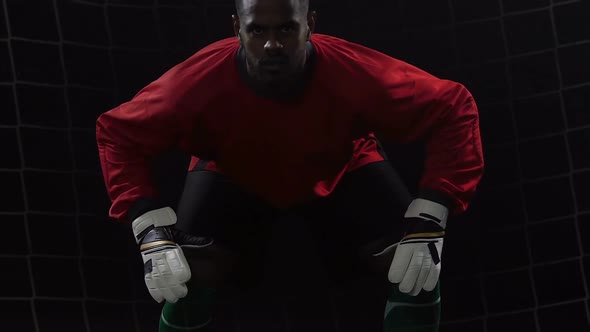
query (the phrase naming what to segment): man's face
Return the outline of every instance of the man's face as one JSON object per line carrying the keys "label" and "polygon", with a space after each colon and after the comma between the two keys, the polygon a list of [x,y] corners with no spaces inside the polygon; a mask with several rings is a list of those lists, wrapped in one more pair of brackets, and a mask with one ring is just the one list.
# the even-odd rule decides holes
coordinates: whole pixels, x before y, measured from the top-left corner
{"label": "man's face", "polygon": [[276,83],[293,79],[302,69],[306,58],[305,44],[311,33],[311,28],[308,24],[308,15],[300,5],[298,0],[243,0],[244,6],[244,12],[241,17],[234,17],[234,30],[239,37],[245,52],[250,76],[262,83]]}

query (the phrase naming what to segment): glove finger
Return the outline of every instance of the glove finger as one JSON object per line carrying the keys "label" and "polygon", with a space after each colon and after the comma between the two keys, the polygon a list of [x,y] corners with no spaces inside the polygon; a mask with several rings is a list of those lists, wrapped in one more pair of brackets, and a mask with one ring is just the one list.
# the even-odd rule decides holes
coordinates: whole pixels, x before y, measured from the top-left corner
{"label": "glove finger", "polygon": [[159,303],[163,301],[164,299],[161,293],[158,289],[151,275],[152,274],[149,274],[144,277],[147,288],[148,291],[154,300]]}
{"label": "glove finger", "polygon": [[171,287],[166,287],[164,288],[160,288],[160,291],[167,302],[171,303],[175,303],[177,302],[179,298],[178,297],[172,289]]}
{"label": "glove finger", "polygon": [[159,275],[159,271],[154,259],[150,259],[151,265],[152,263],[152,268],[150,273],[145,274],[144,278],[148,291],[154,300],[159,303],[163,301],[164,298],[159,290],[157,279],[157,275]]}
{"label": "glove finger", "polygon": [[399,288],[401,292],[405,293],[409,293],[413,288],[415,284],[421,269],[424,257],[424,252],[417,250],[415,250],[413,254],[409,264],[406,272],[400,284]]}
{"label": "glove finger", "polygon": [[163,278],[159,278],[158,281],[158,289],[161,294],[162,297],[168,302],[173,303],[177,302],[178,298],[172,289],[175,285],[171,285],[171,277],[170,275]]}
{"label": "glove finger", "polygon": [[415,284],[413,288],[410,293],[413,297],[419,294],[427,279],[431,271],[432,267],[432,259],[429,255],[425,255],[420,271]]}
{"label": "glove finger", "polygon": [[148,289],[149,292],[152,297],[157,303],[161,303],[164,299],[160,290],[156,288],[151,288],[153,289]]}
{"label": "glove finger", "polygon": [[400,283],[403,279],[411,260],[412,256],[413,249],[411,245],[399,245],[396,250],[388,274],[388,278],[391,283]]}
{"label": "glove finger", "polygon": [[185,283],[189,281],[191,277],[191,272],[190,267],[182,250],[179,248],[172,251],[173,254],[167,255],[167,258],[171,268],[173,274],[178,283]]}
{"label": "glove finger", "polygon": [[440,264],[434,265],[433,263],[431,270],[425,283],[423,287],[425,291],[431,291],[434,289],[438,282],[441,269],[441,265]]}
{"label": "glove finger", "polygon": [[179,258],[181,254],[181,253],[178,247],[176,248],[171,250],[167,250],[165,253],[165,258],[172,272],[181,268],[182,268],[182,263]]}
{"label": "glove finger", "polygon": [[171,291],[177,299],[184,298],[188,293],[188,289],[186,285],[184,284],[179,284],[170,287]]}
{"label": "glove finger", "polygon": [[170,266],[168,263],[168,251],[154,254],[152,258],[153,262],[153,270],[152,275],[154,279],[160,281],[167,276],[171,275],[172,273]]}
{"label": "glove finger", "polygon": [[156,287],[159,291],[161,295],[166,301],[171,303],[175,303],[178,299],[171,290],[171,286],[176,284],[174,280],[174,276],[166,259],[167,253],[164,255],[159,255],[158,259],[153,260],[156,262],[152,276]]}

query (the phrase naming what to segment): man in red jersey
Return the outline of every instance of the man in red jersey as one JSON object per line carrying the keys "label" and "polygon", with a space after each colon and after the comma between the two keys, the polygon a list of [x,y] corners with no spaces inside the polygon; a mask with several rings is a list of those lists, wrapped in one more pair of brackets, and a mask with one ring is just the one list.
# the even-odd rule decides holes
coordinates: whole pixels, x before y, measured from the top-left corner
{"label": "man in red jersey", "polygon": [[[466,211],[483,173],[483,160],[477,107],[469,91],[459,83],[438,78],[404,62],[358,44],[323,34],[314,34],[315,16],[306,0],[236,0],[237,15],[233,17],[235,36],[211,43],[146,86],[129,101],[101,115],[97,121],[97,142],[105,183],[112,202],[109,216],[131,225],[145,265],[145,284],[156,302],[165,301],[160,320],[160,331],[211,331],[217,290],[227,287],[246,289],[257,283],[273,220],[284,215],[299,215],[313,233],[318,250],[334,283],[348,281],[361,271],[373,271],[389,287],[382,331],[437,331],[440,312],[439,278],[444,234],[447,219]],[[192,156],[181,201],[173,208],[160,202],[149,164],[154,157],[176,148]],[[411,197],[380,147],[377,137],[385,142],[407,143],[422,139],[426,141],[426,159],[417,197]]]}

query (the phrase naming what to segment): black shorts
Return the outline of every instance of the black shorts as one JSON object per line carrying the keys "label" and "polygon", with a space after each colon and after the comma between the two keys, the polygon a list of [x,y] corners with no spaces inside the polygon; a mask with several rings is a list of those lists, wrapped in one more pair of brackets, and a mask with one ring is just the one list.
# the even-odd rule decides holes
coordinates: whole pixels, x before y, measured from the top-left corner
{"label": "black shorts", "polygon": [[275,221],[286,215],[294,216],[302,221],[311,235],[314,247],[332,279],[356,274],[364,263],[362,257],[375,253],[400,240],[403,232],[402,217],[412,198],[409,192],[389,161],[368,164],[345,175],[332,194],[290,209],[279,210],[272,207],[254,195],[243,190],[222,175],[197,168],[188,173],[185,188],[177,210],[178,219],[177,228],[190,234],[213,237],[216,244],[224,247],[237,254],[240,272],[240,280],[255,280],[262,268]]}

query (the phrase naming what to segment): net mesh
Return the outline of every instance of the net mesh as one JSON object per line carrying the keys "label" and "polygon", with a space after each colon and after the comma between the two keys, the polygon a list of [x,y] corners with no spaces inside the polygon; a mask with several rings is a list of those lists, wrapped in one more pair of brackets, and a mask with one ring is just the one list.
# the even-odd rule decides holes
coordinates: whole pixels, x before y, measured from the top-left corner
{"label": "net mesh", "polygon": [[[589,2],[549,0],[507,1],[502,0],[376,1],[369,2],[341,1],[338,6],[326,1],[311,2],[319,14],[318,32],[332,34],[356,41],[412,63],[439,76],[459,81],[472,91],[480,107],[488,173],[462,227],[458,227],[446,242],[443,279],[443,331],[550,331],[563,327],[589,326],[588,294],[590,237],[590,159],[586,150],[590,139],[590,70],[586,59],[590,53]],[[20,331],[70,330],[75,331],[154,331],[160,311],[144,289],[139,259],[128,227],[114,223],[105,216],[109,206],[101,176],[94,137],[94,123],[99,114],[131,98],[137,90],[206,44],[231,35],[233,1],[153,0],[37,1],[1,0],[0,4],[0,135],[4,154],[0,162],[0,183],[4,184],[0,211],[6,236],[0,245],[0,262],[7,272],[0,274],[0,326],[18,326]],[[326,317],[335,315],[329,305],[314,304]],[[289,313],[279,316],[288,322]],[[235,303],[235,312],[244,309]]]}

